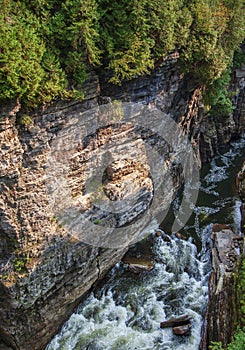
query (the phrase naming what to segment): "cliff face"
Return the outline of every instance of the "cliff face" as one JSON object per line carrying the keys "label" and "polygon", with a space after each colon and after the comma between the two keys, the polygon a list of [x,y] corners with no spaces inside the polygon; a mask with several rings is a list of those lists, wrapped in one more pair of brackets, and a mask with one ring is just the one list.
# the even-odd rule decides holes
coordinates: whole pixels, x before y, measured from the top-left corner
{"label": "cliff face", "polygon": [[241,207],[241,217],[242,215],[241,229],[244,235],[245,233],[245,161],[240,172],[238,173],[236,181],[239,194],[242,202]]}
{"label": "cliff face", "polygon": [[[137,79],[118,88],[109,86],[102,75],[99,82],[98,76],[92,73],[86,84],[86,96],[84,102],[58,103],[43,111],[38,111],[33,115],[31,124],[23,126],[16,121],[17,106],[7,106],[1,110],[0,131],[1,152],[0,157],[0,187],[1,239],[0,243],[1,255],[0,316],[1,350],[7,348],[28,350],[43,349],[95,281],[102,277],[122,256],[128,248],[128,244],[114,244],[107,241],[104,247],[99,244],[93,244],[93,232],[83,224],[78,226],[79,234],[69,234],[71,227],[66,223],[57,219],[66,201],[64,187],[58,185],[55,204],[50,199],[50,193],[47,189],[47,168],[56,171],[52,166],[51,150],[60,134],[66,136],[74,125],[90,130],[95,123],[94,115],[86,112],[101,105],[110,103],[111,99],[149,103],[158,107],[165,116],[171,116],[189,136],[197,153],[203,138],[209,149],[202,152],[204,160],[208,160],[218,143],[222,144],[230,139],[233,133],[242,127],[238,116],[224,121],[227,132],[224,138],[216,129],[219,139],[213,148],[207,120],[203,120],[199,105],[201,90],[180,74],[177,64],[177,58],[174,54],[149,76]],[[154,144],[162,156],[162,163],[166,170],[166,175],[171,174],[173,181],[172,196],[184,180],[178,162],[169,161],[178,158],[175,150],[149,130],[141,130],[130,121],[122,126],[117,120],[104,127],[100,127],[81,145],[79,137],[67,139],[73,141],[68,148],[69,157],[64,153],[55,152],[55,159],[60,164],[68,179],[65,185],[74,206],[78,206],[80,211],[89,213],[89,219],[100,224],[104,219],[113,221],[113,227],[123,227],[143,214],[150,205],[154,191],[149,170],[145,161],[145,154],[141,143]],[[104,145],[110,145],[111,140],[115,141],[121,152],[127,155],[123,162],[117,162],[113,157],[113,149],[109,149],[109,153],[112,157],[103,175],[103,191],[110,200],[114,201],[129,194],[138,198],[135,204],[134,217],[131,217],[131,209],[121,216],[105,216],[103,212],[98,214],[97,209],[90,206],[90,202],[84,194],[84,187],[93,174],[93,170],[103,164],[101,155]],[[128,242],[134,241],[142,227],[136,224],[130,234]],[[125,145],[128,138],[130,138],[130,147]],[[152,217],[142,226],[147,227]],[[164,206],[164,197],[158,204]],[[113,231],[109,225],[110,238]],[[108,232],[102,227],[100,233]],[[67,199],[67,209],[70,203]]]}
{"label": "cliff face", "polygon": [[15,349],[42,349],[70,313],[81,297],[106,270],[115,264],[126,249],[102,249],[87,245],[67,235],[65,231],[57,222],[50,206],[44,179],[44,175],[50,140],[58,129],[67,122],[74,110],[74,105],[71,109],[67,108],[56,115],[51,113],[37,118],[36,123],[20,130],[15,127],[14,117],[3,118],[1,122],[1,263],[2,270],[1,297],[1,341]]}
{"label": "cliff face", "polygon": [[244,238],[241,236],[235,235],[229,228],[224,225],[215,224],[212,237],[213,241],[212,258],[212,271],[209,283],[209,303],[203,329],[203,335],[200,350],[208,350],[212,342],[221,342],[225,348],[231,341],[236,329],[240,322],[240,301],[241,297],[239,289],[237,274],[239,273],[239,268],[241,260],[241,256],[244,255]]}
{"label": "cliff face", "polygon": [[203,117],[200,129],[199,147],[202,160],[204,163],[210,161],[214,155],[221,147],[229,142],[232,138],[242,134],[244,130],[245,126],[245,107],[244,103],[245,99],[245,67],[243,67],[234,71],[230,88],[230,93],[233,94],[233,99],[232,97],[234,107],[235,107],[232,115],[228,116],[213,117],[205,116]]}
{"label": "cliff face", "polygon": [[241,214],[242,218],[241,225],[241,235],[235,235],[226,225],[215,224],[213,228],[212,241],[213,239],[212,260],[212,270],[209,282],[209,301],[204,324],[200,350],[207,350],[212,342],[221,342],[225,349],[232,340],[238,326],[242,326],[242,320],[241,301],[243,297],[240,282],[242,270],[242,260],[245,254],[244,237],[244,225],[245,213],[244,209],[245,203],[245,162],[242,168],[238,174],[236,180],[237,189],[241,199]]}
{"label": "cliff face", "polygon": [[178,68],[172,64],[172,60],[178,58],[178,53],[173,53],[171,61],[167,60],[163,65],[164,69],[160,68],[155,70],[150,76],[141,77],[126,84],[120,87],[116,87],[107,83],[108,80],[102,74],[101,83],[101,100],[106,101],[111,97],[126,101],[145,101],[148,103],[154,102],[160,108],[171,114],[174,118],[183,128],[188,134],[193,143],[197,148],[200,156],[200,160],[203,164],[209,162],[216,153],[233,138],[241,135],[245,127],[245,109],[244,105],[245,101],[245,66],[234,71],[229,89],[232,96],[232,100],[234,108],[233,114],[227,117],[222,116],[218,118],[207,115],[204,107],[200,100],[202,93],[202,89],[196,86],[191,76],[184,76],[180,74]]}

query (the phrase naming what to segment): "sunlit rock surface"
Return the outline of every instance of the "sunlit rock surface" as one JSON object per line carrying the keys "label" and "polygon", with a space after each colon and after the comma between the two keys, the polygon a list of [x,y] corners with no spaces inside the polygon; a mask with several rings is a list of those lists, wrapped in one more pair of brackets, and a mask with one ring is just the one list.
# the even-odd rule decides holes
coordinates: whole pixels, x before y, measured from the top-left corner
{"label": "sunlit rock surface", "polygon": [[[114,244],[113,240],[106,243],[106,247],[102,247],[98,244],[89,244],[92,232],[81,228],[82,240],[79,234],[70,234],[59,206],[64,210],[64,201],[59,201],[59,193],[62,199],[63,188],[68,188],[70,192],[66,204],[72,199],[72,210],[83,214],[92,210],[94,220],[104,233],[102,222],[105,217],[101,211],[97,216],[96,208],[91,208],[91,198],[82,192],[84,185],[97,166],[92,155],[99,157],[101,147],[113,138],[123,145],[123,140],[133,133],[131,147],[120,149],[126,154],[122,163],[113,158],[104,171],[101,191],[109,200],[116,203],[130,194],[135,194],[139,201],[136,206],[133,217],[129,216],[130,211],[118,218],[114,216],[110,220],[117,220],[118,228],[136,219],[150,207],[154,189],[150,173],[145,158],[142,144],[148,140],[150,144],[158,143],[166,169],[166,174],[171,173],[172,188],[175,192],[184,180],[179,165],[169,161],[170,157],[175,157],[170,147],[150,134],[140,132],[135,126],[109,126],[97,129],[92,115],[85,121],[83,113],[115,99],[155,104],[166,115],[174,119],[189,136],[197,155],[203,136],[209,149],[202,152],[204,160],[209,160],[209,154],[218,147],[210,146],[210,140],[214,138],[208,134],[208,122],[204,121],[199,106],[201,90],[179,72],[176,56],[170,56],[151,75],[137,79],[118,88],[109,86],[101,76],[100,83],[98,76],[92,72],[85,86],[86,96],[83,102],[59,102],[45,109],[33,112],[30,124],[20,125],[16,119],[16,113],[19,108],[18,104],[10,105],[1,109],[0,130],[0,208],[1,248],[0,323],[0,342],[3,349],[42,350],[93,284],[105,274],[124,254],[128,248],[126,244]],[[47,189],[47,168],[51,150],[57,139],[66,129],[76,125],[83,125],[89,129],[93,126],[95,131],[85,144],[80,145],[80,140],[70,144],[68,159],[65,152],[55,155],[56,162],[60,156],[60,164],[66,164],[67,182],[56,194],[57,203],[50,202],[50,193]],[[237,121],[232,118],[225,122],[231,136]],[[136,224],[134,232],[130,231],[129,239],[135,232],[137,238],[143,226]],[[241,129],[241,118],[236,118]]]}

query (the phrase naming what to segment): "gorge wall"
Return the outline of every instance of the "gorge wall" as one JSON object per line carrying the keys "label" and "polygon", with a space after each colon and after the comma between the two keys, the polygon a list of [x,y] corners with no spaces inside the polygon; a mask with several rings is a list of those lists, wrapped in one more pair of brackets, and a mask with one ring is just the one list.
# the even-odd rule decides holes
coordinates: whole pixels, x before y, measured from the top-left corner
{"label": "gorge wall", "polygon": [[235,235],[228,226],[221,224],[214,224],[212,236],[213,246],[211,255],[212,259],[212,270],[209,282],[209,301],[206,313],[203,329],[202,340],[200,346],[200,350],[207,350],[213,342],[220,342],[225,349],[232,340],[236,332],[238,327],[243,327],[243,317],[242,304],[243,294],[242,281],[243,277],[242,266],[245,252],[244,239],[244,221],[245,215],[244,211],[245,195],[245,162],[242,168],[238,174],[236,179],[237,189],[241,199],[241,235]]}
{"label": "gorge wall", "polygon": [[[104,219],[103,213],[98,217],[96,210],[85,203],[78,202],[83,192],[84,183],[88,181],[90,172],[86,172],[84,167],[89,163],[89,169],[95,169],[98,164],[93,159],[100,159],[102,146],[110,143],[112,139],[120,146],[121,153],[129,155],[122,165],[114,160],[106,170],[104,190],[112,200],[123,194],[123,184],[128,182],[130,195],[137,193],[139,201],[135,204],[134,219],[143,214],[150,204],[153,193],[150,174],[147,167],[142,167],[145,161],[142,142],[154,144],[163,157],[163,164],[174,180],[175,193],[183,182],[180,166],[170,159],[178,159],[170,146],[160,138],[146,130],[140,130],[132,124],[109,123],[106,127],[96,130],[94,115],[84,112],[109,104],[114,100],[129,102],[141,102],[154,105],[165,115],[174,119],[188,135],[198,156],[203,161],[209,161],[218,148],[240,133],[244,128],[244,77],[240,70],[235,78],[235,84],[239,89],[238,96],[234,102],[237,106],[232,116],[218,121],[207,118],[200,102],[201,90],[188,76],[181,74],[178,65],[178,56],[175,52],[148,76],[138,78],[119,87],[109,85],[104,75],[91,72],[85,86],[86,93],[84,101],[58,102],[45,109],[33,112],[31,123],[20,125],[16,116],[19,107],[15,104],[1,107],[0,132],[1,149],[0,154],[0,222],[1,236],[0,247],[1,251],[0,320],[0,349],[39,350],[44,349],[47,343],[56,333],[94,282],[101,278],[127,251],[128,245],[114,245],[113,247],[87,244],[92,233],[82,228],[85,242],[74,235],[70,235],[59,221],[55,212],[56,204],[51,205],[45,177],[51,146],[59,133],[74,125],[83,126],[89,130],[93,123],[96,131],[81,145],[78,137],[68,150],[73,153],[69,165],[69,182],[73,200],[82,211],[93,210],[92,214],[99,223]],[[132,219],[127,211],[125,218],[119,218],[117,222],[122,227]],[[56,155],[61,157],[60,164],[67,159],[65,154]],[[141,227],[136,224],[134,232],[138,234]],[[125,141],[130,138],[130,147],[125,146]]]}

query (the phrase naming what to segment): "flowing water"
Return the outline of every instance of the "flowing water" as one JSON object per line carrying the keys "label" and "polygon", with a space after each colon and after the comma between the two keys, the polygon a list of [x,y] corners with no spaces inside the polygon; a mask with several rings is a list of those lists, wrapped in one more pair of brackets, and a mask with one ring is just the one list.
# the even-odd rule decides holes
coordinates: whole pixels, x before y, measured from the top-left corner
{"label": "flowing water", "polygon": [[[212,162],[202,170],[201,179],[201,185],[198,201],[194,208],[192,216],[181,232],[189,240],[183,240],[170,235],[169,228],[179,203],[179,196],[174,202],[171,210],[161,226],[162,232],[162,237],[155,237],[153,248],[155,262],[155,268],[151,271],[136,275],[128,270],[121,262],[108,274],[106,283],[100,288],[95,288],[65,324],[59,334],[51,341],[46,350],[150,350],[198,350],[200,340],[203,317],[207,303],[208,281],[211,267],[210,260],[210,253],[212,225],[216,222],[230,225],[234,232],[240,233],[240,202],[235,189],[235,176],[242,163],[245,139],[234,142],[228,150],[215,157]],[[191,335],[182,337],[174,335],[171,328],[161,329],[160,322],[186,313],[193,317]],[[169,233],[168,241],[163,238]]]}

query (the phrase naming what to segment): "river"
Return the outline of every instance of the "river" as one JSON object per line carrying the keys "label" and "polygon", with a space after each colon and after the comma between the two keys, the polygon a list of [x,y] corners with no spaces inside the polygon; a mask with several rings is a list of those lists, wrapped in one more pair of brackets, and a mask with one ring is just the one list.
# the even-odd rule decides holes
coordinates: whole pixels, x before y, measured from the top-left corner
{"label": "river", "polygon": [[[237,173],[241,166],[244,156],[245,138],[232,143],[230,147],[214,158],[208,165],[204,166],[201,172],[201,183],[198,200],[194,207],[192,216],[181,232],[188,240],[183,240],[171,235],[170,229],[173,218],[179,204],[181,195],[177,196],[174,201],[171,209],[160,228],[162,236],[158,237],[152,234],[155,267],[152,271],[135,274],[129,271],[123,263],[118,263],[107,276],[104,284],[94,289],[76,310],[45,350],[183,350],[198,350],[200,341],[203,318],[208,300],[208,283],[211,266],[210,260],[211,236],[213,223],[229,224],[235,233],[239,233],[241,220],[240,207],[240,201],[236,194],[235,179]],[[171,328],[161,329],[160,322],[186,313],[193,317],[191,335],[182,337],[174,335]],[[145,245],[149,244],[149,240],[145,240]]]}

